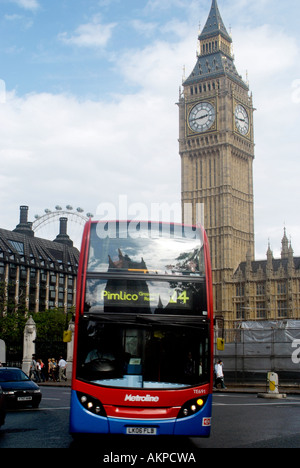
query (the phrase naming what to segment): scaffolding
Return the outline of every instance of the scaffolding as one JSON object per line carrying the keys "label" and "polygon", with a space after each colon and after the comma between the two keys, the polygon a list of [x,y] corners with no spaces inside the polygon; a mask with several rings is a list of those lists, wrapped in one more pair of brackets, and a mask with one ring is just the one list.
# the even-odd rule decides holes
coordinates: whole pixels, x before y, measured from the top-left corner
{"label": "scaffolding", "polygon": [[[300,385],[300,320],[286,320],[282,321],[242,322],[237,329],[222,330],[222,334],[226,344],[223,351],[219,351],[215,345],[215,358],[223,360],[227,381],[233,381],[242,383],[252,381],[261,382],[265,381],[267,372],[276,372],[279,376],[281,382]],[[217,338],[220,334],[220,330],[215,330],[215,342],[217,344]]]}

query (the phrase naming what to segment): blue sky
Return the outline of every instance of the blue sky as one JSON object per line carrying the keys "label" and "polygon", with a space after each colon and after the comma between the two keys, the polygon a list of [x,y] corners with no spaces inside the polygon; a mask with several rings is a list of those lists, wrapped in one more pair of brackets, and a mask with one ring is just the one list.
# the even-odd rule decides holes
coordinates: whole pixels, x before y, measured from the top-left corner
{"label": "blue sky", "polygon": [[[18,205],[29,204],[31,217],[47,208],[54,209],[55,204],[81,206],[87,211],[96,213],[100,203],[118,203],[119,195],[126,195],[129,203],[176,203],[180,201],[180,160],[178,152],[178,109],[176,105],[184,67],[188,76],[195,64],[199,24],[203,27],[207,19],[212,0],[0,0],[0,78],[2,82],[0,97],[0,156],[2,163],[0,178],[1,227],[12,229],[18,223]],[[299,184],[300,154],[300,65],[299,0],[217,0],[226,29],[231,30],[237,69],[244,79],[248,78],[256,109],[255,118],[256,158],[254,168],[256,248],[258,258],[264,258],[269,239],[275,255],[279,255],[280,243],[285,225],[296,255],[300,255]]]}

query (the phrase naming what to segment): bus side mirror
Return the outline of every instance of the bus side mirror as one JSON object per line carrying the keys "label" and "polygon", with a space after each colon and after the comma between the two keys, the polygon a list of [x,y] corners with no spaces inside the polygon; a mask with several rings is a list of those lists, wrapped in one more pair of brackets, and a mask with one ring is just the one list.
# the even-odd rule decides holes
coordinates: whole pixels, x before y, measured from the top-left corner
{"label": "bus side mirror", "polygon": [[222,338],[217,338],[217,350],[220,351],[224,351],[225,347],[225,340]]}

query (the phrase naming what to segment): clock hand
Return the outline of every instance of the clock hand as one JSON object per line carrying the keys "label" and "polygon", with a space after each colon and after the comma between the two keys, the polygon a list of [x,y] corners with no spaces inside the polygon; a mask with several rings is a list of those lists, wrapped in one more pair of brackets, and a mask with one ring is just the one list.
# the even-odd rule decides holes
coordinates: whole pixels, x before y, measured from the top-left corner
{"label": "clock hand", "polygon": [[191,122],[202,119],[208,117],[209,114],[205,114],[205,115],[192,119],[191,118]]}

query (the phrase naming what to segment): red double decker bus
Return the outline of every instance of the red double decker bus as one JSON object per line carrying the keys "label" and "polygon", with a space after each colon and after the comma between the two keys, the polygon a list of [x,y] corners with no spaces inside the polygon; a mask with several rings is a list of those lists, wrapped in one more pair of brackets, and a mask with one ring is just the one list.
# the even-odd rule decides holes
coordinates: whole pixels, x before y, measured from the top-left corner
{"label": "red double decker bus", "polygon": [[117,221],[93,222],[89,220],[84,231],[79,265],[70,420],[70,433],[161,435],[209,436],[211,421],[213,373],[213,319],[212,286],[209,247],[205,231],[197,227],[159,222]]}

